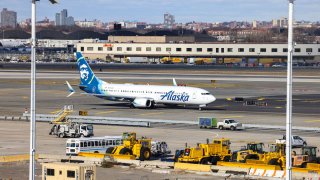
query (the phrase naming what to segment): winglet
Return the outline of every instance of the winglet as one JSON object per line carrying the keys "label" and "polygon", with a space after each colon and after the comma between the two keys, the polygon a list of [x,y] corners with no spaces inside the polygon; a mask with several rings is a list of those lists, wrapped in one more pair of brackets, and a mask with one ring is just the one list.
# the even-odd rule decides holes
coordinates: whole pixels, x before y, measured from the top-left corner
{"label": "winglet", "polygon": [[66,81],[67,87],[68,85],[68,91],[71,93],[66,97],[68,97],[72,96],[75,92],[75,91],[72,87],[68,81]]}
{"label": "winglet", "polygon": [[176,86],[177,86],[177,84],[175,78],[173,78],[173,85]]}

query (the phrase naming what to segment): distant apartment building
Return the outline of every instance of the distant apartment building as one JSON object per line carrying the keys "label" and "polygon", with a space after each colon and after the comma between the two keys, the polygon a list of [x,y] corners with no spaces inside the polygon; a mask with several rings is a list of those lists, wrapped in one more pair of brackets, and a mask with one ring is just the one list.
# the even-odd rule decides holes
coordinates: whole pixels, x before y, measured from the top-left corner
{"label": "distant apartment building", "polygon": [[55,18],[55,25],[58,26],[71,26],[75,25],[74,18],[72,16],[68,16],[67,9],[63,9],[60,13],[56,13]]}
{"label": "distant apartment building", "polygon": [[60,22],[62,26],[66,25],[67,17],[68,19],[68,14],[66,9],[63,9],[60,14]]}
{"label": "distant apartment building", "polygon": [[17,13],[14,11],[10,11],[6,8],[3,8],[2,12],[1,10],[1,27],[10,27],[15,28],[17,25]]}
{"label": "distant apartment building", "polygon": [[55,24],[53,23],[55,22],[50,21],[46,16],[45,19],[41,21],[37,21],[36,26],[44,27],[48,27]]}
{"label": "distant apartment building", "polygon": [[288,25],[288,19],[283,17],[280,19],[273,19],[272,22],[272,26],[275,27],[286,28]]}
{"label": "distant apartment building", "polygon": [[56,13],[55,18],[55,24],[56,26],[60,26],[61,25],[60,18],[60,13]]}
{"label": "distant apartment building", "polygon": [[26,19],[20,22],[19,25],[21,28],[26,28],[30,26],[31,24],[31,18],[27,18],[29,19]]}
{"label": "distant apartment building", "polygon": [[252,24],[252,28],[257,28],[258,27],[258,23],[255,19]]}
{"label": "distant apartment building", "polygon": [[170,29],[174,27],[173,26],[175,23],[175,17],[172,15],[168,13],[164,14],[164,28]]}
{"label": "distant apartment building", "polygon": [[83,28],[96,28],[100,29],[104,28],[104,23],[98,20],[88,21],[86,19],[83,21],[77,21],[76,20],[75,25]]}

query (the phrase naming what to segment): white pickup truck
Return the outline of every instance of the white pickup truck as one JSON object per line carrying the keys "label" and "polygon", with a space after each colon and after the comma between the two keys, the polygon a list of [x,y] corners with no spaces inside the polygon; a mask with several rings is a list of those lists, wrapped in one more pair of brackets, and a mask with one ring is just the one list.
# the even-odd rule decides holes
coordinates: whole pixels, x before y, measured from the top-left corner
{"label": "white pickup truck", "polygon": [[221,122],[219,122],[218,121],[217,126],[220,130],[228,129],[233,130],[240,130],[244,129],[243,125],[237,121],[232,119],[225,119]]}

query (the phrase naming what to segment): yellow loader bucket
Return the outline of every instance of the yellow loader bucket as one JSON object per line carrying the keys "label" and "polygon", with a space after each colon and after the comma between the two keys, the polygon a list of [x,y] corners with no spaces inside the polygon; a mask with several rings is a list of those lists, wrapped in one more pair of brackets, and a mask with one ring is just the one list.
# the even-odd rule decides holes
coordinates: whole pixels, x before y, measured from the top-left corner
{"label": "yellow loader bucket", "polygon": [[121,159],[132,160],[136,160],[136,156],[132,155],[127,155],[113,154],[109,154],[105,155],[107,156],[114,159]]}
{"label": "yellow loader bucket", "polygon": [[85,152],[81,152],[77,155],[80,156],[92,158],[99,158],[103,159],[105,156],[105,154],[99,153],[93,153]]}

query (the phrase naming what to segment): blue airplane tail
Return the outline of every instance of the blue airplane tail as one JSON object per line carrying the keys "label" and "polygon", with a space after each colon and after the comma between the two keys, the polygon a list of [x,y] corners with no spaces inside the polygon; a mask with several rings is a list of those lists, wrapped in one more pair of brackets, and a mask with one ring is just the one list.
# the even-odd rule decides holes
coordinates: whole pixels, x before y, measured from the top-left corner
{"label": "blue airplane tail", "polygon": [[91,86],[95,86],[98,85],[99,80],[98,79],[94,74],[92,70],[87,62],[83,56],[81,52],[76,52],[77,64],[80,75],[80,86],[87,87]]}

